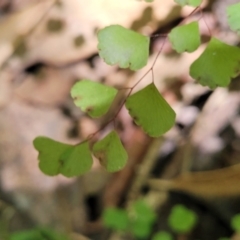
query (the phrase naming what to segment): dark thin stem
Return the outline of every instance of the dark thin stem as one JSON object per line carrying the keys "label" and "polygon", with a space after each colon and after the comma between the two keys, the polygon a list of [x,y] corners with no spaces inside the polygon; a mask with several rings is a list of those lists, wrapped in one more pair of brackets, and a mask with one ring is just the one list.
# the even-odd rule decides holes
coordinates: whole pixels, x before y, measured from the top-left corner
{"label": "dark thin stem", "polygon": [[152,83],[154,83],[154,73],[153,69],[151,69],[152,77]]}
{"label": "dark thin stem", "polygon": [[197,13],[199,10],[202,15],[202,8],[200,7],[201,5],[197,7],[186,17],[177,25],[179,25],[183,24],[187,19],[195,13]]}
{"label": "dark thin stem", "polygon": [[210,36],[212,36],[212,34],[208,24],[207,23],[203,15],[203,12],[201,11],[202,18],[208,30]]}

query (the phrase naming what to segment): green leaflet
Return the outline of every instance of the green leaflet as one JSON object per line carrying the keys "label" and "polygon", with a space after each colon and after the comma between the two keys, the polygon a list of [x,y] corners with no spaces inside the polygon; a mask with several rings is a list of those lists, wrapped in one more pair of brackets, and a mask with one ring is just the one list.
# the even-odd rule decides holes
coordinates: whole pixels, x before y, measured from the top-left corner
{"label": "green leaflet", "polygon": [[233,31],[236,31],[240,36],[240,3],[235,4],[231,5],[227,8],[227,13],[228,23],[230,27]]}
{"label": "green leaflet", "polygon": [[143,89],[139,91],[127,98],[126,103],[126,107],[134,120],[136,124],[140,125],[147,134],[153,137],[158,137],[166,132],[174,125],[175,121],[175,113],[166,101],[161,95],[153,83]]}
{"label": "green leaflet", "polygon": [[98,47],[100,56],[107,64],[112,65],[118,64],[120,68],[129,68],[132,70],[137,70],[143,67],[147,64],[149,53],[149,42],[150,42],[149,38],[131,30],[125,28],[119,25],[111,25],[99,31],[98,36],[98,40],[99,42]]}
{"label": "green leaflet", "polygon": [[72,151],[67,153],[67,155],[62,155],[61,157],[62,165],[60,170],[63,175],[67,177],[79,176],[87,172],[91,169],[92,163],[93,163],[91,153],[90,151],[88,142],[82,142],[81,144],[74,146]]}
{"label": "green leaflet", "polygon": [[98,83],[90,80],[84,79],[75,84],[72,88],[71,91],[71,95],[74,100],[75,105],[81,108],[82,111],[88,113],[92,118],[96,118],[100,117],[106,113],[109,109],[117,93],[117,91],[115,88]]}
{"label": "green leaflet", "polygon": [[61,173],[63,175],[67,177],[79,176],[87,172],[91,169],[92,163],[92,158],[91,153],[89,149],[88,142],[84,142],[78,145],[74,146],[58,142],[46,137],[38,137],[33,141],[34,147],[40,152],[38,157],[39,161],[39,167],[41,171],[47,175],[53,176]]}
{"label": "green leaflet", "polygon": [[172,209],[170,214],[168,218],[168,222],[170,226],[175,232],[180,233],[185,233],[190,232],[195,225],[197,221],[197,215],[192,211],[188,209],[183,205],[177,204]]}
{"label": "green leaflet", "polygon": [[105,167],[107,171],[112,172],[118,171],[122,169],[126,164],[128,157],[126,150],[124,148],[118,135],[115,131],[111,131],[106,137],[94,144],[93,148],[93,152],[96,157],[100,160],[101,165]]}
{"label": "green leaflet", "polygon": [[[152,230],[152,227],[157,217],[153,209],[144,202],[143,200],[139,199],[131,205],[130,209],[128,209],[128,211],[124,209],[112,208],[108,208],[104,210],[103,217],[103,222],[105,226],[114,230],[128,231],[138,238],[145,239],[149,236]],[[172,240],[170,239],[165,239],[168,240]]]}
{"label": "green leaflet", "polygon": [[174,49],[179,53],[181,53],[185,51],[190,52],[192,52],[196,50],[199,46],[201,42],[200,41],[200,36],[198,22],[193,22],[186,25],[179,26],[174,28],[173,29],[169,34],[168,36],[173,48]]}
{"label": "green leaflet", "polygon": [[131,213],[133,221],[132,222],[132,231],[134,234],[136,236],[140,238],[146,239],[150,234],[152,230],[152,227],[157,217],[154,211],[144,200],[140,199],[133,203],[133,204],[131,207]]}
{"label": "green leaflet", "polygon": [[123,209],[113,208],[108,208],[104,210],[103,217],[102,216],[104,225],[105,226],[114,230],[119,230],[126,231],[129,226],[129,220],[128,216],[127,211]]}
{"label": "green leaflet", "polygon": [[202,54],[198,59],[194,61],[190,68],[190,75],[195,79],[201,84],[208,87],[213,88],[219,86],[223,87],[227,86],[230,82],[231,78],[235,77],[239,74],[240,70],[240,49],[237,47],[228,45],[213,37],[208,44],[207,48],[205,50]]}

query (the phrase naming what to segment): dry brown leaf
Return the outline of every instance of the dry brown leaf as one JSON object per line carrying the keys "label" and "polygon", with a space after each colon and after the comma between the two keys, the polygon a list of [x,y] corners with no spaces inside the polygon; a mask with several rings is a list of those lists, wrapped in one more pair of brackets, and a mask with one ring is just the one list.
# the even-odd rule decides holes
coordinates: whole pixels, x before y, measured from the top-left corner
{"label": "dry brown leaf", "polygon": [[223,197],[236,196],[240,195],[240,184],[239,186],[240,178],[240,164],[239,164],[221,169],[201,172],[191,173],[187,173],[180,176],[171,180],[162,180],[154,179],[149,181],[150,186],[155,189],[165,191],[173,190],[185,192],[203,197],[218,197],[222,196]]}

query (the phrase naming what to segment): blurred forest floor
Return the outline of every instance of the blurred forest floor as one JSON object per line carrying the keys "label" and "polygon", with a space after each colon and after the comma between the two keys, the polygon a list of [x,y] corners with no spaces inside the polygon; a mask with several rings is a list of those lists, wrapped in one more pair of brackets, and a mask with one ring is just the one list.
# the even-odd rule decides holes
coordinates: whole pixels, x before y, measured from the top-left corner
{"label": "blurred forest floor", "polygon": [[[180,8],[171,0],[156,0],[152,3],[134,0],[57,0],[0,0],[0,235],[0,239],[6,240],[9,233],[41,226],[47,226],[57,231],[63,231],[71,234],[73,240],[86,239],[107,240],[131,239],[110,231],[103,226],[100,216],[105,208],[112,206],[126,208],[137,199],[144,198],[155,210],[158,216],[153,231],[170,230],[166,220],[173,205],[180,203],[196,212],[199,220],[194,230],[182,239],[214,240],[224,236],[236,239],[230,225],[231,217],[240,212],[240,79],[234,79],[228,89],[218,88],[213,91],[196,83],[189,75],[189,66],[202,52],[211,34],[232,45],[239,45],[240,40],[227,26],[225,10],[228,5],[239,1],[220,0],[202,1],[203,13],[197,12],[189,17],[187,21],[199,20],[201,34],[203,43],[195,53],[178,54],[172,50],[167,40],[154,68],[155,82],[159,90],[177,113],[176,125],[160,139],[152,139],[145,135],[142,130],[134,125],[125,108],[118,115],[116,128],[129,154],[127,166],[120,172],[112,174],[106,172],[96,161],[90,173],[78,178],[68,179],[62,176],[50,177],[43,174],[38,167],[37,153],[32,144],[33,139],[41,134],[66,143],[76,143],[95,131],[106,122],[107,117],[96,120],[92,120],[75,107],[69,93],[72,86],[76,81],[85,78],[122,88],[132,86],[151,66],[158,50],[162,47],[163,41],[161,37],[151,38],[151,54],[148,65],[138,72],[133,72],[106,65],[97,55],[97,30],[112,24],[119,24],[147,35],[167,33],[191,13],[194,8],[188,7]],[[147,75],[135,90],[139,89],[151,82],[151,76]],[[113,126],[107,126],[97,137],[101,137]],[[117,104],[112,110],[116,110]]]}

